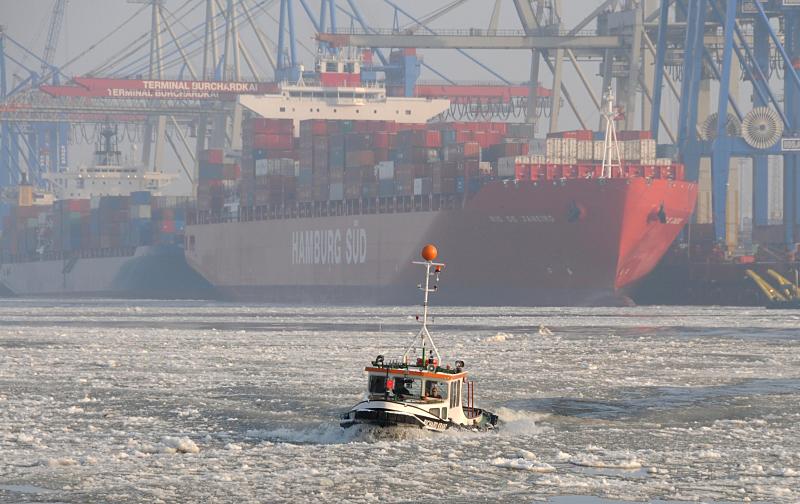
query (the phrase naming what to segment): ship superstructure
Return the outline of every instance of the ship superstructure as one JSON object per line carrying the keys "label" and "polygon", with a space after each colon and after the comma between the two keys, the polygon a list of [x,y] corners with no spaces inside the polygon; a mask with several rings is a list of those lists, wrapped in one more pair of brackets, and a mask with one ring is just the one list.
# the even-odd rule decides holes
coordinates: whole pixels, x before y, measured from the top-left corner
{"label": "ship superstructure", "polygon": [[146,165],[125,163],[118,145],[118,129],[106,124],[101,131],[94,154],[94,162],[89,165],[79,165],[74,169],[42,175],[49,184],[56,199],[87,199],[103,196],[122,196],[139,191],[147,191],[158,195],[169,184],[175,180],[176,176],[155,170],[150,170]]}

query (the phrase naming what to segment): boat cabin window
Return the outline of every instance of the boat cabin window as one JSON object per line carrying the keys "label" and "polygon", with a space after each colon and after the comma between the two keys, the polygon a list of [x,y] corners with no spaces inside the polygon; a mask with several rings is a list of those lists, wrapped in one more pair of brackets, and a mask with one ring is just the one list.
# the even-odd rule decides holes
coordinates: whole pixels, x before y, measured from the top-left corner
{"label": "boat cabin window", "polygon": [[448,399],[448,383],[439,381],[427,380],[425,384],[425,396],[430,398],[443,399]]}
{"label": "boat cabin window", "polygon": [[394,379],[394,386],[393,390],[394,394],[398,396],[411,398],[412,397],[419,398],[421,389],[421,380],[408,377],[395,376]]}
{"label": "boat cabin window", "polygon": [[374,394],[382,394],[386,392],[386,380],[385,376],[371,375],[370,374],[368,387],[369,393]]}

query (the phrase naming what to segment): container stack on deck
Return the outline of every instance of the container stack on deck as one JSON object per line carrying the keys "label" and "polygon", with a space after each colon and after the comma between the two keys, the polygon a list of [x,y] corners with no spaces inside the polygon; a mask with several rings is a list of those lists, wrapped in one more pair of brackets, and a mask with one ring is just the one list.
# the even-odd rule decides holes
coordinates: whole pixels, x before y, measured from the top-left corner
{"label": "container stack on deck", "polygon": [[[586,130],[575,130],[548,134],[543,154],[501,156],[497,158],[497,175],[502,178],[537,181],[565,178],[595,178],[601,176],[604,151],[604,141],[601,134]],[[618,136],[622,165],[618,171],[612,174],[615,177],[644,177],[658,179],[684,179],[684,165],[677,164],[670,158],[656,158],[656,143],[648,131],[621,131]]]}
{"label": "container stack on deck", "polygon": [[[490,164],[481,162],[483,156],[495,162],[501,157],[527,154],[529,139],[507,138],[509,126],[503,123],[398,124],[392,121],[358,121],[310,120],[300,121],[296,149],[291,149],[293,128],[291,120],[249,119],[244,122],[242,169],[239,191],[241,207],[255,207],[278,204],[337,201],[402,196],[422,196],[436,194],[457,194],[478,190],[482,179],[496,175]],[[224,203],[206,205],[198,194],[199,208],[216,212]]]}
{"label": "container stack on deck", "polygon": [[201,153],[198,169],[197,200],[198,208],[211,211],[216,213],[221,212],[225,202],[237,193],[241,171],[237,160],[227,156],[223,149],[208,149]]}
{"label": "container stack on deck", "polygon": [[147,191],[138,191],[126,196],[106,196],[89,199],[71,199],[59,200],[51,206],[40,205],[11,207],[11,214],[3,218],[3,232],[0,241],[0,252],[6,261],[52,258],[60,255],[69,256],[102,251],[120,250],[155,244],[182,244],[186,221],[186,210],[190,203],[188,198],[153,196]]}
{"label": "container stack on deck", "polygon": [[238,194],[242,206],[259,206],[271,201],[283,200],[290,201],[295,199],[296,185],[296,175],[293,120],[284,119],[272,119],[255,118],[245,121],[243,129],[243,143],[241,181]]}

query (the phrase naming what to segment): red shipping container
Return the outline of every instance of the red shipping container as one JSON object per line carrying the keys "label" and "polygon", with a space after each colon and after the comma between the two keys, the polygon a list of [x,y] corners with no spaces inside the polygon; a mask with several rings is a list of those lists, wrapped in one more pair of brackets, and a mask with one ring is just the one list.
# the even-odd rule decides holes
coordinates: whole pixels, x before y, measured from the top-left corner
{"label": "red shipping container", "polygon": [[[455,140],[457,144],[459,144],[468,142],[472,142],[474,139],[474,132],[467,130],[456,130]],[[479,147],[480,149],[480,144]]]}
{"label": "red shipping container", "polygon": [[425,147],[434,148],[441,147],[441,133],[437,130],[419,130],[414,132],[412,137],[413,145],[417,147]]}
{"label": "red shipping container", "polygon": [[578,174],[578,165],[562,165],[562,169],[561,176],[563,178],[568,178],[572,179],[577,178]]}
{"label": "red shipping container", "polygon": [[526,180],[530,180],[531,176],[531,164],[526,164],[519,163],[515,165],[515,180],[519,181]]}
{"label": "red shipping container", "polygon": [[320,83],[325,87],[355,87],[361,85],[361,79],[360,74],[333,72],[324,72],[319,74]]}
{"label": "red shipping container", "polygon": [[546,167],[546,176],[547,180],[553,180],[561,178],[562,165],[548,164]]}
{"label": "red shipping container", "polygon": [[641,165],[628,165],[624,168],[626,168],[626,177],[644,177],[645,167]]}
{"label": "red shipping container", "polygon": [[530,167],[530,180],[534,181],[541,180],[545,180],[547,176],[547,172],[546,165],[538,164],[531,164]]}
{"label": "red shipping container", "polygon": [[310,132],[314,136],[323,136],[327,135],[328,130],[327,125],[327,120],[314,119],[310,120],[305,120],[300,122],[301,137],[304,132]]}
{"label": "red shipping container", "polygon": [[210,164],[223,164],[224,152],[222,149],[206,149],[201,156],[201,160],[209,163]]}
{"label": "red shipping container", "polygon": [[389,142],[389,132],[375,132],[372,136],[373,146],[378,149],[390,149]]}
{"label": "red shipping container", "polygon": [[176,231],[175,222],[174,220],[165,220],[161,222],[160,229],[162,233],[173,233]]}
{"label": "red shipping container", "polygon": [[[67,205],[67,209],[71,212],[88,213],[90,209],[90,200],[86,199],[69,199]],[[29,208],[35,208],[34,206]],[[20,208],[25,208],[24,206]]]}
{"label": "red shipping container", "polygon": [[490,146],[487,142],[486,131],[474,131],[472,134],[473,140],[479,144],[481,148],[487,148]]}
{"label": "red shipping container", "polygon": [[288,119],[251,118],[246,128],[253,132],[266,133],[289,134],[293,134],[293,120]]}
{"label": "red shipping container", "polygon": [[293,139],[291,135],[275,134],[255,134],[253,140],[253,147],[257,149],[272,149],[291,150],[293,147]]}
{"label": "red shipping container", "polygon": [[602,170],[602,166],[594,165],[578,165],[578,178],[593,178],[598,177]]}
{"label": "red shipping container", "polygon": [[621,141],[631,140],[650,139],[652,138],[652,131],[631,130],[626,131],[620,131],[617,138]]}
{"label": "red shipping container", "polygon": [[464,142],[463,145],[463,154],[462,154],[464,158],[479,158],[481,153],[481,148],[479,144],[475,142]]}

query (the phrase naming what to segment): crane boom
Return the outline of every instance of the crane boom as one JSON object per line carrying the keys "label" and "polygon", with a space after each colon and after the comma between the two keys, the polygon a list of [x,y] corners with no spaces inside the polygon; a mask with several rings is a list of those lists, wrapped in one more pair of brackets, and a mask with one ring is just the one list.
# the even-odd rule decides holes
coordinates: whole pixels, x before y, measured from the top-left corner
{"label": "crane boom", "polygon": [[47,40],[44,51],[42,66],[42,76],[48,75],[54,60],[56,47],[57,46],[64,17],[66,0],[56,0],[50,22]]}
{"label": "crane boom", "polygon": [[764,293],[770,301],[776,301],[783,302],[787,301],[786,297],[781,294],[759,275],[752,270],[748,269],[746,273],[760,288]]}
{"label": "crane boom", "polygon": [[796,299],[800,299],[800,287],[799,287],[780,274],[776,271],[772,269],[768,269],[767,273],[775,279],[788,297]]}

